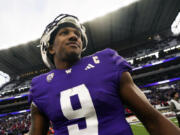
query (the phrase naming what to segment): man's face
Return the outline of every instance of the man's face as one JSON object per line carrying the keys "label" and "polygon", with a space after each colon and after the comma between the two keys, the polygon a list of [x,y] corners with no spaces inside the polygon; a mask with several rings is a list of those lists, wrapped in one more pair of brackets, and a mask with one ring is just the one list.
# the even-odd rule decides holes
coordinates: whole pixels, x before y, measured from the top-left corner
{"label": "man's face", "polygon": [[176,98],[179,98],[179,93],[177,93],[173,96]]}
{"label": "man's face", "polygon": [[63,27],[65,28],[61,28],[57,33],[55,38],[54,43],[51,49],[49,50],[51,54],[59,60],[66,61],[72,61],[72,62],[77,60],[81,58],[80,57],[82,50],[83,47],[81,37],[81,33],[78,29],[71,27]]}

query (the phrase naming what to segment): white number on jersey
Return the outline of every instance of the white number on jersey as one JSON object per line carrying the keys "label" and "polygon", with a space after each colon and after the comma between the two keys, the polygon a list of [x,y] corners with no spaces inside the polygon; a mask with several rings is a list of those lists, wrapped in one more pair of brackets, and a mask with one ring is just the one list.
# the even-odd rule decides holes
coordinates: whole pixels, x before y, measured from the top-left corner
{"label": "white number on jersey", "polygon": [[[66,118],[70,120],[80,118],[85,118],[86,122],[86,128],[84,129],[79,129],[78,124],[70,125],[66,128],[68,128],[69,135],[98,135],[98,122],[96,113],[90,94],[88,88],[83,84],[79,85],[70,89],[65,90],[61,92],[60,93],[60,103],[63,114]],[[82,108],[75,110],[74,111],[71,103],[70,97],[75,95],[78,95],[79,100]]]}

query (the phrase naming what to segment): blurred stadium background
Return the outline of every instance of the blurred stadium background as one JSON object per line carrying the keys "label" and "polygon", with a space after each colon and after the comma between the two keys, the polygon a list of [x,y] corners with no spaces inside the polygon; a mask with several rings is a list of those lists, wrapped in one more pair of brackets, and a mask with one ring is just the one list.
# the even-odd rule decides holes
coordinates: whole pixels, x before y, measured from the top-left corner
{"label": "blurred stadium background", "polygon": [[[89,55],[105,48],[113,48],[131,64],[133,68],[133,72],[132,75],[135,82],[146,95],[152,105],[164,115],[171,119],[176,124],[178,124],[174,114],[169,108],[170,94],[174,91],[180,92],[180,16],[180,0],[141,0],[130,5],[109,13],[103,16],[98,17],[95,19],[84,23],[87,30],[87,34],[89,41],[87,50],[83,54],[83,56]],[[27,133],[30,125],[30,106],[28,103],[28,91],[30,87],[31,79],[35,76],[49,71],[43,63],[40,54],[39,39],[33,40],[25,44],[21,44],[7,49],[0,50],[0,109],[0,135],[18,135]],[[131,124],[133,131],[136,135],[149,135],[142,125],[130,110],[126,106],[125,108],[127,119]]]}

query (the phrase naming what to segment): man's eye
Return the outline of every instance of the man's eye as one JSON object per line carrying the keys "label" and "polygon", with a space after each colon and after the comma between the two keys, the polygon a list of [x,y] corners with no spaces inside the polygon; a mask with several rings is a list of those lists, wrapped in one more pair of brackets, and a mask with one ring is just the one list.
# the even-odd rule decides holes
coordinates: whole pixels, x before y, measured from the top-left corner
{"label": "man's eye", "polygon": [[79,37],[81,37],[81,33],[78,31],[76,31],[75,34]]}

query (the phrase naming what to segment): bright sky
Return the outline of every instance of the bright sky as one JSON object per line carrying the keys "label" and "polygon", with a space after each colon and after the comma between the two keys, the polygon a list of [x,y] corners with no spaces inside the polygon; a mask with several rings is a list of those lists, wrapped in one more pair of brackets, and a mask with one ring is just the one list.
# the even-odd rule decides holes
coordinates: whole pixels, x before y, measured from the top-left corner
{"label": "bright sky", "polygon": [[[46,25],[50,23],[53,19],[61,13],[66,13],[74,15],[79,18],[81,22],[85,22],[106,14],[113,11],[139,0],[0,0],[0,50],[14,46],[31,41],[35,40],[41,37],[41,35],[44,30]],[[4,77],[7,76],[1,72],[0,75],[0,87],[4,83],[9,80],[8,77]]]}
{"label": "bright sky", "polygon": [[55,17],[61,13],[67,13],[72,14],[78,16],[81,22],[84,22],[88,20],[92,20],[93,18],[107,14],[107,13],[115,10],[134,2],[139,0],[1,0],[0,3],[0,50],[6,48],[23,43],[26,43],[30,41],[35,40],[41,37],[41,35],[44,30],[45,26],[51,22]]}

